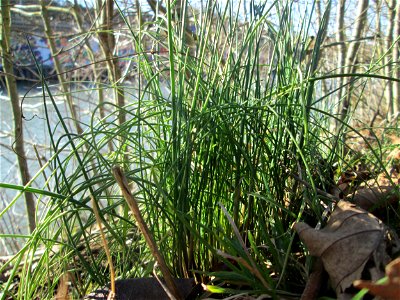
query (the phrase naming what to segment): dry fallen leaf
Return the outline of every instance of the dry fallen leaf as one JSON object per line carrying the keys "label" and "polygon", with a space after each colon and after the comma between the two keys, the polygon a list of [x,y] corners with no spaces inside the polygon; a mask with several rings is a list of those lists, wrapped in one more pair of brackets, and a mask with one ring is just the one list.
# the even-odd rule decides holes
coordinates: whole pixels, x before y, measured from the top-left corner
{"label": "dry fallen leaf", "polygon": [[[351,286],[353,281],[361,278],[361,275],[368,260],[372,258],[375,260],[375,266],[385,265],[383,261],[387,258],[382,246],[385,235],[385,228],[381,221],[366,211],[347,201],[339,201],[330,218],[325,228],[320,230],[316,230],[304,223],[295,223],[294,228],[309,250],[311,255],[316,256],[321,258],[325,269],[328,272],[332,285],[336,292],[338,297],[344,293],[347,288]],[[371,276],[380,278],[384,273],[377,268],[371,271]]]}
{"label": "dry fallen leaf", "polygon": [[[385,172],[378,175],[377,179],[372,179],[365,182],[365,185],[357,189],[354,193],[347,196],[345,199],[354,203],[358,206],[364,209],[372,212],[380,208],[385,207],[389,204],[394,204],[398,203],[399,199],[399,194],[395,192],[395,187],[392,183],[396,184],[400,183],[400,176],[395,170],[389,174]],[[390,178],[387,176],[390,175]]]}
{"label": "dry fallen leaf", "polygon": [[[386,186],[395,184],[396,185],[400,184],[400,175],[398,170],[396,169],[400,167],[400,166],[396,166],[387,171],[389,172],[388,173],[384,172],[378,175],[377,179],[376,180],[376,184],[379,186]],[[370,184],[374,184],[374,183],[371,179],[370,181],[367,181],[367,184],[372,185]],[[390,175],[390,179],[389,177]]]}
{"label": "dry fallen leaf", "polygon": [[398,258],[393,261],[387,265],[385,269],[388,280],[385,284],[377,284],[370,281],[356,280],[353,284],[355,287],[360,289],[367,288],[372,295],[377,296],[384,300],[391,300],[400,299],[400,258]]}
{"label": "dry fallen leaf", "polygon": [[353,202],[362,209],[369,210],[372,208],[376,208],[385,206],[389,203],[395,203],[398,199],[397,194],[393,193],[394,189],[392,186],[374,186],[372,187],[367,187],[359,189],[352,195],[347,198],[349,201]]}

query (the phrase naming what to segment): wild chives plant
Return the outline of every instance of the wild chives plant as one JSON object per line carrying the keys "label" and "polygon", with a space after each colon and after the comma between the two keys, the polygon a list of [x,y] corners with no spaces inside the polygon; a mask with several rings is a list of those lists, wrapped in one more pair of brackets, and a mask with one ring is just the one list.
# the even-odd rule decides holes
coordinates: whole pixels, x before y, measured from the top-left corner
{"label": "wild chives plant", "polygon": [[[154,20],[139,29],[129,25],[128,19],[123,18],[137,52],[131,59],[136,68],[134,84],[125,86],[126,95],[133,93],[132,102],[122,108],[106,101],[103,108],[114,111],[101,120],[95,110],[86,131],[81,135],[74,134],[65,127],[63,135],[53,142],[54,154],[44,171],[49,177],[51,192],[46,188],[33,190],[46,205],[38,220],[38,227],[31,236],[23,236],[27,244],[1,270],[14,266],[8,282],[3,285],[3,298],[12,294],[16,298],[52,298],[62,274],[69,274],[75,297],[81,297],[109,280],[109,269],[90,201],[91,197],[97,199],[117,278],[148,276],[153,272],[154,262],[119,192],[111,171],[116,164],[123,167],[148,225],[173,274],[180,277],[199,276],[214,271],[217,261],[224,261],[233,271],[212,273],[219,278],[248,284],[249,292],[277,295],[301,292],[305,273],[303,264],[299,260],[304,259],[304,250],[295,239],[291,226],[294,221],[307,217],[317,222],[322,210],[315,187],[326,188],[329,183],[329,167],[337,157],[335,140],[327,127],[331,121],[329,112],[320,109],[325,97],[315,100],[317,82],[311,78],[316,74],[319,58],[319,47],[327,25],[324,21],[317,34],[314,51],[307,53],[312,8],[301,17],[293,16],[292,1],[266,3],[250,1],[250,11],[245,20],[239,9],[228,1],[222,5],[210,0],[204,7],[193,7],[185,0],[177,11],[177,2],[167,1],[166,15],[154,14]],[[116,126],[120,109],[125,112],[127,122]],[[63,148],[72,149],[69,155],[61,156],[59,151]],[[49,134],[53,133],[54,124],[49,124]],[[59,115],[60,126],[64,124],[64,117]],[[16,287],[12,284],[18,276],[20,280]]]}

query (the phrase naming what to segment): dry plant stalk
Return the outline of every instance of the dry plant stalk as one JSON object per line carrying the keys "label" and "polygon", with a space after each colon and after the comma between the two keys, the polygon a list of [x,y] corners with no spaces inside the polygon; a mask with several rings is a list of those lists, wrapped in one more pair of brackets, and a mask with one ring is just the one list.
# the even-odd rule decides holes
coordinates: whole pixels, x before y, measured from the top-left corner
{"label": "dry plant stalk", "polygon": [[97,224],[98,224],[102,240],[103,245],[107,258],[110,269],[111,292],[109,294],[108,300],[115,299],[113,298],[116,292],[115,283],[115,274],[114,270],[110,251],[107,242],[105,235],[103,230],[102,223],[98,208],[97,203],[93,195],[91,195],[91,199],[93,207],[93,211],[96,219]]}
{"label": "dry plant stalk", "polygon": [[314,263],[313,269],[308,279],[300,300],[310,300],[317,299],[318,297],[319,292],[321,288],[323,281],[327,279],[324,275],[324,269],[323,264],[321,258],[317,257]]}
{"label": "dry plant stalk", "polygon": [[123,195],[131,210],[146,241],[148,245],[153,256],[156,260],[164,277],[167,286],[174,298],[178,300],[182,299],[171,274],[166,264],[164,259],[159,250],[150,231],[141,214],[137,203],[135,199],[130,191],[127,179],[121,168],[119,166],[115,166],[112,171],[115,179],[119,186]]}
{"label": "dry plant stalk", "polygon": [[54,298],[56,300],[67,300],[72,299],[69,294],[69,289],[68,291],[69,285],[68,287],[69,277],[69,273],[66,273],[62,274],[60,279],[59,282],[59,286],[58,286],[56,294]]}

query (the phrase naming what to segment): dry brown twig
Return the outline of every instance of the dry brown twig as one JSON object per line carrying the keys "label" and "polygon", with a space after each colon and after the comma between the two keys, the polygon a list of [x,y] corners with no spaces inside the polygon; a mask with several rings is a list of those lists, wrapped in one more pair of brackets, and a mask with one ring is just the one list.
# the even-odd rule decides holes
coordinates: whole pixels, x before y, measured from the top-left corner
{"label": "dry brown twig", "polygon": [[165,279],[166,285],[174,298],[178,300],[182,299],[179,291],[167,266],[163,257],[158,248],[150,231],[141,214],[137,203],[129,188],[128,182],[126,177],[120,166],[116,166],[112,169],[114,177],[116,181],[120,187],[121,191],[137,222],[139,229],[140,229],[153,256],[156,260],[160,268],[160,270]]}
{"label": "dry brown twig", "polygon": [[109,294],[108,299],[109,300],[115,299],[114,295],[115,295],[116,291],[115,284],[115,274],[113,265],[111,255],[103,229],[102,222],[99,212],[98,205],[93,195],[91,195],[91,199],[93,207],[93,211],[96,219],[96,221],[99,227],[100,232],[103,245],[106,255],[110,270],[111,284],[111,290]]}

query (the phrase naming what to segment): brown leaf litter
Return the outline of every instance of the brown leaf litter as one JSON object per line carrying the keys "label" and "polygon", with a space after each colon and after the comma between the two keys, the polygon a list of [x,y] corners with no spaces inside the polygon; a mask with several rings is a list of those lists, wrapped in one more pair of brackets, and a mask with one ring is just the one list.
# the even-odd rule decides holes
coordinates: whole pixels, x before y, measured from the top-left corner
{"label": "brown leaf litter", "polygon": [[304,223],[297,223],[293,226],[302,240],[309,250],[311,255],[318,257],[322,260],[323,267],[328,273],[332,286],[336,292],[338,299],[346,299],[349,295],[345,293],[347,289],[351,287],[354,281],[361,278],[362,273],[367,269],[370,277],[373,281],[383,278],[384,274],[380,267],[387,265],[390,260],[390,256],[386,252],[387,244],[390,239],[387,229],[383,222],[367,211],[347,201],[341,201],[338,202],[324,229],[316,230]]}
{"label": "brown leaf litter", "polygon": [[383,300],[393,300],[400,299],[400,258],[397,258],[387,265],[385,269],[386,275],[388,279],[386,283],[382,284],[377,284],[370,281],[361,280],[357,280],[353,283],[355,287],[360,289],[367,288],[371,294],[378,297]]}

